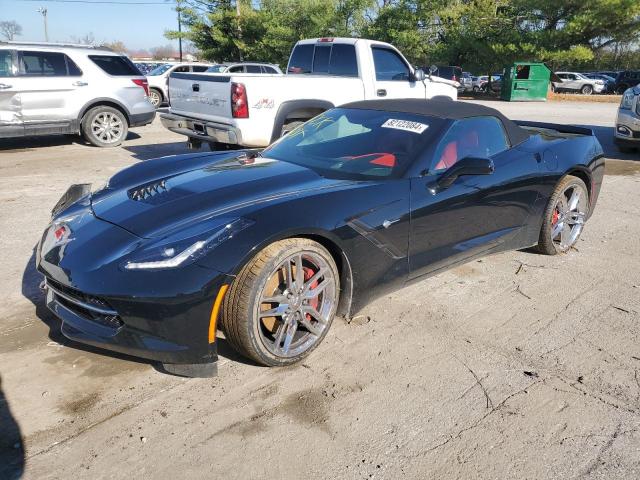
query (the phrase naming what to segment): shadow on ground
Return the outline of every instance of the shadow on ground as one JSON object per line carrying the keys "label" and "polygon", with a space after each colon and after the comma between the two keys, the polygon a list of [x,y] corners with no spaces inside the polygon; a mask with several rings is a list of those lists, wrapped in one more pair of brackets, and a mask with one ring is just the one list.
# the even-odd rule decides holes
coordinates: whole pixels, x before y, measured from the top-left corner
{"label": "shadow on ground", "polygon": [[632,153],[621,153],[614,142],[614,127],[613,125],[609,127],[592,125],[578,125],[576,126],[592,129],[603,148],[605,157],[609,159],[618,160],[631,160],[640,161],[640,149]]}
{"label": "shadow on ground", "polygon": [[[68,135],[52,135],[42,136],[22,137],[3,139],[0,140],[0,151],[12,150],[17,151],[34,149],[39,148],[72,145],[80,145],[89,148],[100,149],[86,142],[80,135],[66,134]],[[135,140],[142,137],[138,134],[129,130],[126,141]]]}
{"label": "shadow on ground", "polygon": [[2,379],[0,375],[0,478],[9,480],[13,480],[21,478],[23,474],[25,465],[25,458],[24,445],[19,425],[13,416],[6,397],[2,389]]}

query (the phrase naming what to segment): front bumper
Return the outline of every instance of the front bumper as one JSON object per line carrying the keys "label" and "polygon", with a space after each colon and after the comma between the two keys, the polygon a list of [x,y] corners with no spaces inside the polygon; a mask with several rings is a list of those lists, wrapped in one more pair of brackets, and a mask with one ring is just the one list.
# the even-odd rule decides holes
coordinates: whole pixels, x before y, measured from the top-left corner
{"label": "front bumper", "polygon": [[[217,360],[216,325],[218,312],[213,307],[222,286],[232,283],[230,277],[213,269],[195,263],[179,268],[160,271],[127,271],[120,268],[121,257],[117,252],[138,238],[124,230],[87,214],[80,215],[74,220],[69,212],[76,208],[81,211],[80,201],[69,207],[56,218],[64,217],[56,226],[64,225],[69,234],[66,243],[50,243],[52,228],[47,228],[36,250],[36,269],[46,277],[41,286],[46,292],[47,307],[62,321],[61,333],[71,340],[117,352],[160,362],[167,365],[192,367],[188,376],[202,376],[202,370],[194,367],[213,364]],[[179,373],[178,368],[173,368],[171,373]]]}
{"label": "front bumper", "polygon": [[169,113],[164,113],[160,115],[161,123],[170,131],[203,141],[210,142],[216,142],[234,145],[241,145],[241,135],[239,130],[231,125],[215,122],[200,120],[180,115]]}
{"label": "front bumper", "polygon": [[640,114],[636,113],[632,110],[619,110],[616,121],[616,126],[614,132],[614,141],[617,145],[635,147],[640,147]]}

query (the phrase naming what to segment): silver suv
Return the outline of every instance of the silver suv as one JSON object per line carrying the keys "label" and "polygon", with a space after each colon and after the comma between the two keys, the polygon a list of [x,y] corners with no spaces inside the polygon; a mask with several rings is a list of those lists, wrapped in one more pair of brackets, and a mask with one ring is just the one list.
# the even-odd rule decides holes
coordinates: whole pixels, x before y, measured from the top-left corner
{"label": "silver suv", "polygon": [[552,90],[559,93],[565,91],[579,92],[585,95],[590,95],[594,93],[602,93],[605,88],[605,81],[598,79],[591,79],[580,73],[574,72],[556,72],[556,75],[562,80],[559,82],[552,82]]}
{"label": "silver suv", "polygon": [[614,136],[614,140],[621,152],[631,152],[636,149],[640,149],[640,83],[636,87],[627,89],[623,95],[618,111]]}
{"label": "silver suv", "polygon": [[106,49],[72,45],[0,42],[0,138],[58,134],[82,134],[87,141],[96,146],[103,147],[117,146],[126,138],[129,127],[146,125],[154,120],[155,109],[148,99],[148,85],[146,79],[127,57]]}

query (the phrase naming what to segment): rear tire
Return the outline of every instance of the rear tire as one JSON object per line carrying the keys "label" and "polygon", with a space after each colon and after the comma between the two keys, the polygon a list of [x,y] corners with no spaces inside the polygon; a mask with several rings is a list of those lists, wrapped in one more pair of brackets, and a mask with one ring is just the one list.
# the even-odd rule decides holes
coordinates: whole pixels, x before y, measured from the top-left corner
{"label": "rear tire", "polygon": [[293,238],[275,242],[261,251],[243,267],[232,284],[223,303],[221,326],[230,344],[241,354],[264,366],[283,366],[295,363],[308,355],[319,345],[326,335],[334,318],[339,298],[339,274],[332,256],[323,246],[309,239]]}
{"label": "rear tire", "polygon": [[538,252],[547,255],[555,255],[559,253],[565,253],[571,249],[578,240],[589,212],[589,200],[587,187],[581,179],[572,175],[568,175],[559,182],[554,191],[545,210],[537,248]]}
{"label": "rear tire", "polygon": [[121,111],[109,106],[104,105],[100,105],[88,111],[84,116],[82,122],[82,135],[88,142],[98,147],[114,147],[120,145],[126,138],[128,131],[128,122],[126,117]]}
{"label": "rear tire", "polygon": [[162,104],[164,100],[161,91],[155,88],[150,88],[149,91],[149,99],[151,103],[155,108],[159,108]]}

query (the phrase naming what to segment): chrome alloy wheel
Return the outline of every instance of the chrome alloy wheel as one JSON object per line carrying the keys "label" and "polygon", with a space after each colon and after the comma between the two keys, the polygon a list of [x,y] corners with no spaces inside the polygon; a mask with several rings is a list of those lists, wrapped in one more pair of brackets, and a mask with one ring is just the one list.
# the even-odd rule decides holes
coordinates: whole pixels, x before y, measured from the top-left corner
{"label": "chrome alloy wheel", "polygon": [[568,251],[577,241],[584,225],[588,211],[588,195],[583,185],[576,183],[570,183],[565,189],[559,197],[552,214],[552,227],[551,236],[554,243],[559,251],[564,252]]}
{"label": "chrome alloy wheel", "polygon": [[118,116],[108,111],[98,113],[93,119],[91,126],[91,133],[102,142],[109,144],[110,143],[114,143],[120,141],[123,133],[123,120]]}
{"label": "chrome alloy wheel", "polygon": [[162,102],[162,98],[159,92],[158,91],[154,89],[150,89],[149,94],[149,99],[152,105],[157,108],[160,107],[160,106]]}
{"label": "chrome alloy wheel", "polygon": [[302,354],[316,344],[322,337],[330,322],[337,299],[336,282],[331,268],[323,257],[314,252],[304,251],[292,255],[277,267],[268,278],[262,291],[256,313],[258,317],[260,337],[267,350],[278,357],[290,358]]}

